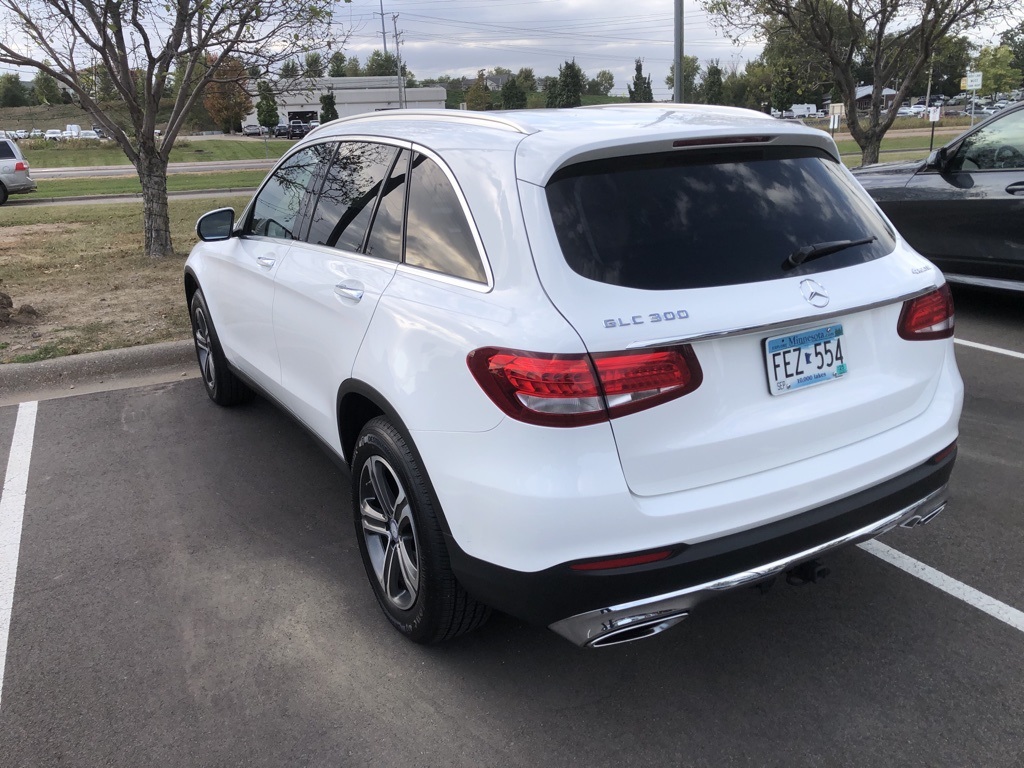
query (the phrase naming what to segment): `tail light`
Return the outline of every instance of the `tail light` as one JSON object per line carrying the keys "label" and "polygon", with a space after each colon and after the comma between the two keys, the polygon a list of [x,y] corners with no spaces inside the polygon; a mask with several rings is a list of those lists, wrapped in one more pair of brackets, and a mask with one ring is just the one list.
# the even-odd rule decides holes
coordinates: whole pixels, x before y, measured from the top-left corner
{"label": "tail light", "polygon": [[947,283],[935,290],[904,303],[898,323],[898,335],[905,340],[929,340],[953,337],[955,321],[953,298]]}
{"label": "tail light", "polygon": [[21,161],[15,163],[14,170],[17,171],[28,171],[29,167],[28,163]]}
{"label": "tail light", "polygon": [[568,427],[592,424],[652,407],[692,392],[702,383],[702,371],[691,346],[684,345],[634,352],[568,355],[535,353],[493,348],[478,349],[468,355],[467,362],[471,372],[484,391],[503,412],[515,419],[538,425]]}

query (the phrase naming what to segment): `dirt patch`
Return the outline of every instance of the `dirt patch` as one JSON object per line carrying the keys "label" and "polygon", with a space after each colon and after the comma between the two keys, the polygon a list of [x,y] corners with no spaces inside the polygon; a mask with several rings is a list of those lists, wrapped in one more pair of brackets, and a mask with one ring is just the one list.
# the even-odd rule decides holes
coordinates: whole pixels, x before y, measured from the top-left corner
{"label": "dirt patch", "polygon": [[141,209],[139,204],[13,208],[2,211],[5,219],[0,227],[0,291],[12,299],[5,321],[0,322],[0,362],[22,362],[66,355],[188,338],[190,331],[182,284],[182,271],[185,257],[195,239],[193,229],[197,215],[212,208],[239,203],[236,199],[216,199],[172,202],[172,235],[178,255],[155,261],[143,255]]}

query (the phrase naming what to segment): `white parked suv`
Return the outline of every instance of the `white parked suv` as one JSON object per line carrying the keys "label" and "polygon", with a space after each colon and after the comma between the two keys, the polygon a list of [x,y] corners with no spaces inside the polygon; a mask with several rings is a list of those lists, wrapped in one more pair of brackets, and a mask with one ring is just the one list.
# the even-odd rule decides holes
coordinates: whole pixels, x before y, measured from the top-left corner
{"label": "white parked suv", "polygon": [[603,646],[650,636],[680,621],[708,596],[784,574],[801,581],[822,573],[816,559],[829,550],[932,519],[943,507],[955,452],[963,388],[953,355],[953,303],[940,271],[910,249],[845,168],[828,134],[746,110],[699,106],[618,105],[598,108],[490,113],[403,110],[342,118],[313,131],[280,161],[243,213],[217,209],[198,220],[199,242],[185,265],[185,287],[203,381],[214,402],[230,406],[259,391],[293,415],[351,468],[353,523],[369,581],[386,616],[400,632],[419,643],[446,640],[481,624],[492,607],[550,628],[578,645]]}

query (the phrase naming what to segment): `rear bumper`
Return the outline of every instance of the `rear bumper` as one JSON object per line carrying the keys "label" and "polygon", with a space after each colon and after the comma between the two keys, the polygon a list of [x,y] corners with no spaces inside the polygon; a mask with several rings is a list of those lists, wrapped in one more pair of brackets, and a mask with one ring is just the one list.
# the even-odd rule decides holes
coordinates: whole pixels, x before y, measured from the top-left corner
{"label": "rear bumper", "polygon": [[527,621],[548,627],[580,646],[597,646],[623,640],[629,632],[641,637],[656,633],[684,617],[697,604],[717,593],[762,581],[831,550],[869,539],[900,525],[911,527],[932,519],[946,504],[946,487],[956,456],[955,450],[940,460],[927,462],[881,484],[823,506],[766,525],[691,545],[683,543],[672,546],[672,555],[656,563],[610,570],[574,571],[567,562],[538,572],[513,571],[469,556],[448,536],[452,567],[464,587],[480,601]]}
{"label": "rear bumper", "polygon": [[10,180],[9,183],[5,183],[7,190],[10,194],[17,194],[30,193],[37,190],[37,184],[30,176],[26,176],[23,180],[21,179]]}

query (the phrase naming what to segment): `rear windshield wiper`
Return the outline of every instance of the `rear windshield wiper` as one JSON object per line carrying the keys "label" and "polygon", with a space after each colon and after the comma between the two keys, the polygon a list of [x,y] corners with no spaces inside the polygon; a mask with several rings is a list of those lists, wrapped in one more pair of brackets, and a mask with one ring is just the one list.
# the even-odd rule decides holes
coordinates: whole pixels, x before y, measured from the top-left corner
{"label": "rear windshield wiper", "polygon": [[876,241],[877,237],[873,235],[855,240],[842,240],[819,243],[802,247],[790,254],[782,266],[783,270],[799,266],[805,262],[841,251],[851,247],[867,244]]}

